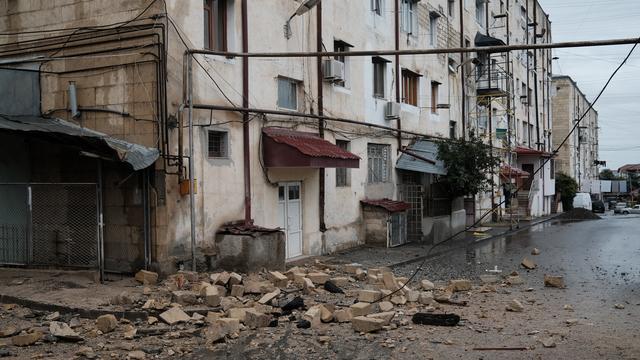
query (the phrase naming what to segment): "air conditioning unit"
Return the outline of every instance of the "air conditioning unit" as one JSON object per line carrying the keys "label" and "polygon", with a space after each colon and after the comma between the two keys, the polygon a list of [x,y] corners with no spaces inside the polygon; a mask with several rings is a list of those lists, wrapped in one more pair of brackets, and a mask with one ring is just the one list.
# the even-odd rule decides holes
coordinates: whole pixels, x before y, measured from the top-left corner
{"label": "air conditioning unit", "polygon": [[400,117],[401,105],[400,103],[394,102],[387,102],[385,109],[385,119],[390,120],[394,119],[398,119]]}
{"label": "air conditioning unit", "polygon": [[342,81],[344,80],[344,75],[345,71],[344,67],[344,63],[333,59],[329,60],[324,60],[324,66],[323,73],[325,81],[331,82]]}

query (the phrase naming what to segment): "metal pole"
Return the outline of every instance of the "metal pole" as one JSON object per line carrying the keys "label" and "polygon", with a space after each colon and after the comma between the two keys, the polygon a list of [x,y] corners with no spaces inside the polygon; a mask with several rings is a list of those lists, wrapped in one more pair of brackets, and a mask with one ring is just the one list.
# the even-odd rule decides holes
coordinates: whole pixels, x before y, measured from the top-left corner
{"label": "metal pole", "polygon": [[[244,177],[244,193],[245,213],[244,220],[246,225],[252,224],[252,218],[251,179],[251,171],[250,133],[249,112],[243,113],[243,155]],[[248,52],[248,17],[247,0],[242,0],[241,12],[242,20],[242,44],[243,52]],[[243,107],[249,107],[249,59],[244,57],[242,66],[243,80]]]}
{"label": "metal pole", "polygon": [[[319,229],[322,234],[322,253],[326,254],[326,239],[324,235],[326,231],[325,214],[325,168],[319,168],[319,192],[318,196],[319,218]],[[325,123],[324,119],[323,84],[322,56],[317,56],[317,70],[318,114],[320,117],[318,120],[318,130],[320,138],[324,138]],[[318,52],[322,52],[323,47],[322,34],[323,30],[322,17],[322,2],[320,1],[316,6],[316,15],[317,29],[316,40],[317,42],[316,47]]]}
{"label": "metal pole", "polygon": [[187,65],[188,101],[189,105],[188,120],[189,124],[188,126],[189,148],[189,188],[190,210],[190,228],[191,246],[192,270],[196,272],[196,241],[195,218],[195,197],[194,160],[193,135],[193,94],[192,71],[192,56],[187,56]]}
{"label": "metal pole", "polygon": [[[461,99],[462,97],[461,106],[461,110],[462,112],[461,117],[462,135],[463,139],[466,139],[466,80],[466,76],[465,67],[461,65]],[[464,48],[464,0],[459,1],[460,35],[460,48]],[[460,64],[464,64],[465,59],[464,52],[460,52],[461,60]]]}
{"label": "metal pole", "polygon": [[[397,103],[401,103],[401,96],[400,87],[401,75],[400,56],[397,52],[395,55],[395,98]],[[395,50],[398,51],[400,50],[400,15],[399,0],[394,0],[395,36]],[[397,133],[397,142],[398,150],[402,149],[402,136],[400,131],[402,127],[401,114],[397,118],[397,129],[399,130]]]}
{"label": "metal pole", "polygon": [[103,283],[105,279],[104,276],[104,221],[102,191],[103,193],[102,163],[102,159],[97,159],[97,212],[98,230],[97,228],[98,236],[98,262],[99,274],[100,282]]}

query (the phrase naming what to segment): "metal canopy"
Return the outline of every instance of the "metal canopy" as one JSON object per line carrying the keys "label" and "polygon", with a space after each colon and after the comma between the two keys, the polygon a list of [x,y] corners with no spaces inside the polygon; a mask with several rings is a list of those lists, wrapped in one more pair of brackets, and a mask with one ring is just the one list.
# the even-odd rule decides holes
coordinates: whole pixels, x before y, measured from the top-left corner
{"label": "metal canopy", "polygon": [[420,157],[433,161],[430,163],[404,152],[398,159],[396,165],[397,169],[405,170],[438,175],[446,175],[447,172],[444,165],[444,162],[438,159],[438,147],[434,142],[423,140],[419,140],[407,148],[407,152],[414,153]]}
{"label": "metal canopy", "polygon": [[46,118],[39,116],[18,116],[0,115],[0,131],[16,131],[37,133],[42,136],[63,144],[78,146],[84,150],[95,152],[100,155],[107,155],[115,160],[128,163],[135,170],[141,170],[153,165],[159,156],[159,150],[111,137],[105,134],[89,129],[81,127],[73,123],[57,118]]}

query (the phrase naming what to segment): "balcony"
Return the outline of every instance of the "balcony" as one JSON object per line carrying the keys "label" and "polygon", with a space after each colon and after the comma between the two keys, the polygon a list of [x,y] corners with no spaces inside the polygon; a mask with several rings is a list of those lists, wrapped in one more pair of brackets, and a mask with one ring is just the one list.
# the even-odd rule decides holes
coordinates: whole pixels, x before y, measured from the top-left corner
{"label": "balcony", "polygon": [[478,97],[503,97],[508,96],[508,83],[509,75],[497,64],[493,62],[490,66],[484,65],[478,65],[476,68],[476,91]]}

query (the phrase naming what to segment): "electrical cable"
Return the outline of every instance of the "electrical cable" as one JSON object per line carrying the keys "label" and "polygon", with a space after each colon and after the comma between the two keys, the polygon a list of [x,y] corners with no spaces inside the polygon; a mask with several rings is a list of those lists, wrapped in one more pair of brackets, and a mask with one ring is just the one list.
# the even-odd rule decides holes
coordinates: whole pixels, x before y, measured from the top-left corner
{"label": "electrical cable", "polygon": [[[597,96],[583,114],[576,122],[570,131],[553,152],[554,155],[544,160],[544,162],[530,175],[533,180],[535,175],[541,171],[547,163],[559,152],[563,145],[567,142],[571,135],[578,127],[581,121],[587,116],[589,112],[598,101],[620,69],[622,68],[631,56],[640,42],[640,37],[638,39],[624,59],[611,75]],[[477,220],[473,224],[458,232],[452,235],[443,241],[434,245],[429,248],[424,256],[422,261],[405,283],[397,289],[375,301],[374,303],[380,302],[387,298],[389,298],[403,289],[421,272],[423,267],[432,251],[437,247],[448,242],[476,226],[483,220],[504,204],[507,200],[506,198],[486,212]],[[524,188],[521,186],[513,193],[516,194]]]}

